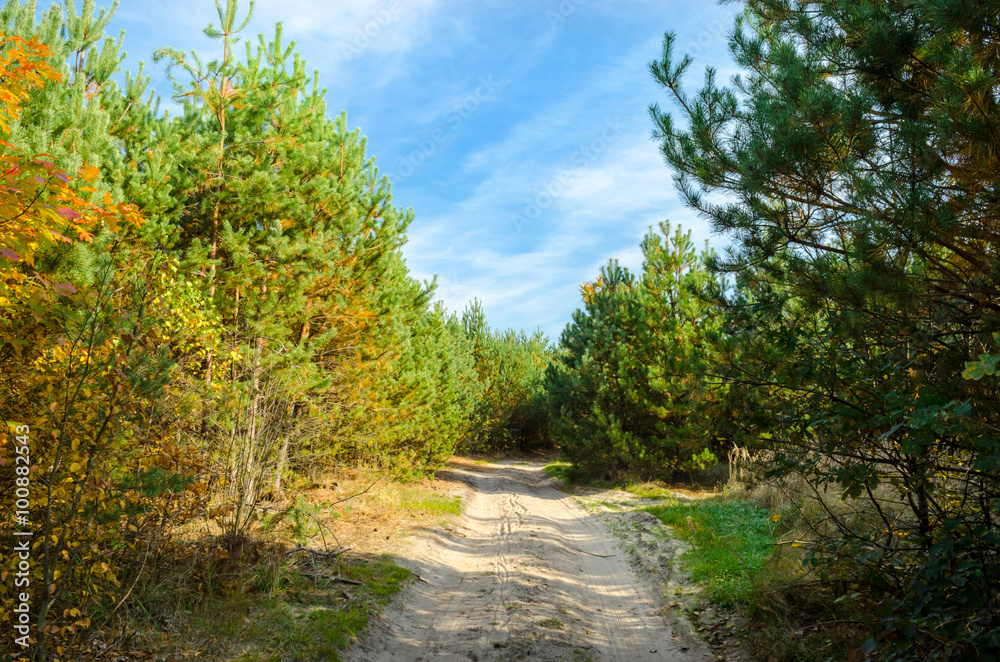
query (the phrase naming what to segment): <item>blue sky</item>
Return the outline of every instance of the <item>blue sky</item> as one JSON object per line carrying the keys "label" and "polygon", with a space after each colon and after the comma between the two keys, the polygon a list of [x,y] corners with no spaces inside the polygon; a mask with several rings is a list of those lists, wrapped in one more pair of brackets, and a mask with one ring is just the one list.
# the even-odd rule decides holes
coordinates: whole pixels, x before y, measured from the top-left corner
{"label": "blue sky", "polygon": [[[481,300],[492,328],[542,329],[555,341],[580,303],[578,285],[593,278],[610,257],[633,269],[642,263],[638,245],[647,228],[667,219],[692,231],[693,239],[720,247],[723,239],[712,237],[706,224],[681,204],[653,140],[647,106],[654,101],[669,108],[671,102],[650,77],[646,65],[659,54],[664,31],[676,31],[680,50],[695,57],[689,83],[699,83],[705,65],[716,66],[724,80],[733,72],[725,40],[739,5],[659,0],[481,0],[477,3],[436,0],[260,0],[246,34],[272,36],[275,22],[282,21],[285,41],[294,40],[309,69],[318,69],[331,114],[346,110],[349,125],[360,127],[379,168],[393,180],[394,203],[416,211],[404,252],[412,273],[423,280],[438,274],[437,298],[459,314],[474,297]],[[144,60],[157,90],[168,99],[171,88],[162,65],[151,63],[151,53],[164,45],[213,55],[215,46],[200,30],[217,17],[213,0],[122,0],[108,31],[126,30],[127,69]]]}

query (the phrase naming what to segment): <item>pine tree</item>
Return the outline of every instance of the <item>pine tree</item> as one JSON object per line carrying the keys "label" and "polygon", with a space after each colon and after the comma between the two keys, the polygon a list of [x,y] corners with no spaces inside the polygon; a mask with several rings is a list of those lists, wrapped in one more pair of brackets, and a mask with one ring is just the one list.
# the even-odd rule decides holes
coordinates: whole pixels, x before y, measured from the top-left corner
{"label": "pine tree", "polygon": [[[179,214],[169,245],[183,256],[184,270],[205,276],[205,293],[225,330],[224,353],[209,357],[202,371],[206,385],[230,383],[255,410],[264,364],[292,390],[293,409],[305,411],[310,400],[336,419],[337,399],[322,395],[329,389],[339,390],[358,373],[349,366],[379,354],[372,346],[383,323],[381,279],[405,278],[405,267],[393,265],[411,215],[392,206],[389,183],[366,154],[365,143],[357,131],[348,131],[345,116],[329,120],[316,76],[309,78],[293,44],[282,43],[280,24],[273,40],[259,39],[255,49],[247,45],[245,60],[235,56],[239,30],[236,1],[219,7],[220,28],[209,27],[205,32],[222,43],[223,59],[205,63],[199,56],[165,49],[158,54],[187,76],[190,82],[177,81],[177,97],[184,102],[184,115],[168,122],[164,133],[181,137],[170,144],[179,174],[168,183]],[[211,418],[222,409],[210,403],[230,392],[205,393],[203,433],[214,427],[223,439],[235,421]],[[412,305],[423,305],[423,293],[414,291]]]}
{"label": "pine tree", "polygon": [[466,444],[473,450],[508,450],[515,447],[525,450],[533,446],[544,446],[548,441],[547,407],[543,386],[545,370],[552,357],[545,335],[538,331],[531,335],[510,330],[499,332],[490,329],[480,302],[476,299],[463,314],[462,322],[466,334],[472,343],[477,374],[484,391],[477,408],[475,425]]}
{"label": "pine tree", "polygon": [[[690,59],[674,60],[674,35],[666,35],[662,60],[651,64],[652,74],[673,95],[687,128],[654,105],[651,109],[665,157],[686,200],[733,240],[733,251],[717,266],[741,274],[746,296],[733,304],[733,330],[742,347],[730,355],[731,382],[765,405],[775,422],[761,442],[774,453],[773,474],[798,473],[817,487],[836,484],[846,497],[867,499],[872,521],[859,532],[839,517],[830,539],[816,542],[814,562],[864,580],[862,592],[885,607],[886,628],[877,638],[904,655],[974,655],[1000,648],[1000,613],[987,588],[998,581],[996,511],[1000,490],[997,466],[998,383],[995,375],[975,382],[962,379],[963,367],[981,353],[995,351],[1000,274],[997,193],[1000,64],[994,42],[999,29],[997,3],[839,1],[802,3],[754,0],[738,23],[729,43],[744,76],[722,88],[711,70],[698,94],[686,94],[682,81]],[[883,509],[884,500],[898,501],[900,512]]]}
{"label": "pine tree", "polygon": [[641,276],[636,277],[613,262],[603,268],[596,282],[582,286],[585,308],[577,311],[562,338],[562,349],[547,376],[546,388],[550,396],[552,436],[561,449],[584,473],[594,473],[603,478],[618,478],[627,474],[672,478],[677,472],[703,469],[716,464],[704,403],[719,395],[702,382],[709,355],[706,340],[722,320],[708,300],[709,291],[719,286],[707,272],[687,233],[678,229],[671,237],[669,224],[661,224],[659,232],[649,232],[642,244],[645,259]]}

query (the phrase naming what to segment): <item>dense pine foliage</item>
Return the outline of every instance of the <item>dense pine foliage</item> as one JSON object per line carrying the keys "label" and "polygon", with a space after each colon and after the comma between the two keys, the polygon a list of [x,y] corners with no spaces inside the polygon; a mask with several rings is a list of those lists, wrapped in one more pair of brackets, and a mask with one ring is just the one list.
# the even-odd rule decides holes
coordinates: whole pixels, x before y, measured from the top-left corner
{"label": "dense pine foliage", "polygon": [[652,75],[671,94],[677,113],[651,109],[664,155],[687,202],[733,242],[727,256],[709,261],[716,272],[736,274],[738,281],[721,301],[727,312],[712,372],[749,411],[733,420],[761,454],[767,479],[804,479],[817,496],[853,504],[852,509],[828,508],[812,521],[814,534],[806,561],[834,594],[870,611],[864,653],[888,659],[995,659],[1000,647],[1000,530],[996,521],[1000,504],[998,380],[995,374],[1000,283],[997,158],[1000,135],[1000,62],[996,46],[1000,7],[997,3],[750,0],[729,41],[741,74],[726,88],[710,70],[700,91],[687,93],[683,76],[691,61],[673,54],[674,35],[667,34],[662,60],[651,64]]}
{"label": "dense pine foliage", "polygon": [[717,335],[721,316],[708,297],[719,288],[719,282],[704,266],[705,255],[698,254],[687,233],[678,228],[672,236],[667,223],[649,233],[642,244],[645,261],[638,277],[613,261],[603,268],[596,281],[581,286],[585,308],[576,312],[546,377],[553,439],[581,473],[602,478],[620,478],[626,475],[673,478],[676,474],[707,468],[717,463],[716,453],[725,448],[710,432],[708,423],[719,392],[702,385],[704,367],[710,358],[708,339]]}
{"label": "dense pine foliage", "polygon": [[[996,47],[1000,10],[998,3],[749,0],[731,35],[730,47],[741,73],[725,87],[710,68],[700,89],[693,93],[684,78],[692,60],[674,53],[675,34],[666,34],[662,58],[649,67],[677,110],[650,109],[657,138],[683,199],[730,242],[725,254],[696,256],[682,233],[667,241],[656,232],[645,239],[643,274],[633,275],[613,262],[582,289],[584,305],[565,332],[547,376],[552,436],[583,476],[676,478],[714,463],[735,446],[756,456],[754,481],[783,493],[798,525],[804,568],[785,589],[792,603],[798,590],[818,591],[831,606],[823,622],[807,625],[817,644],[856,658],[995,660],[1000,648],[1000,473],[997,363],[1000,326],[997,143],[1000,132],[1000,61]],[[760,654],[800,650],[784,639]]]}
{"label": "dense pine foliage", "polygon": [[509,450],[515,448],[523,450],[548,446],[550,442],[547,412],[547,396],[543,385],[544,372],[551,359],[551,351],[541,331],[529,336],[524,333],[511,330],[500,332],[490,330],[480,303],[475,300],[465,312],[462,320],[467,336],[472,342],[477,373],[484,390],[477,406],[469,442],[470,450]]}

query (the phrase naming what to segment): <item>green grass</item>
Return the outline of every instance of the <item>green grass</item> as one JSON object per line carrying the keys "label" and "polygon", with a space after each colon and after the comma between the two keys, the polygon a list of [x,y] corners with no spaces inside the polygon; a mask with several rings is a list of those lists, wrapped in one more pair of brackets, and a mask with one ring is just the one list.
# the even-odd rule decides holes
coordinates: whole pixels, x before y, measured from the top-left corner
{"label": "green grass", "polygon": [[[270,600],[254,620],[261,630],[245,632],[245,636],[256,650],[237,658],[243,662],[274,661],[290,659],[303,661],[321,659],[337,661],[341,659],[338,651],[346,647],[366,625],[371,615],[377,612],[400,587],[410,574],[407,569],[394,565],[387,556],[371,561],[340,564],[341,577],[364,582],[360,586],[335,583],[320,579],[314,583],[311,577],[293,576],[287,593],[282,600]],[[331,598],[339,596],[345,589],[353,598],[345,603]],[[285,651],[279,655],[273,651]],[[292,658],[286,655],[292,650]],[[260,647],[263,639],[267,644]]]}
{"label": "green grass", "polygon": [[692,548],[681,557],[693,580],[705,585],[712,600],[726,607],[744,600],[749,596],[755,578],[773,551],[775,542],[774,525],[765,509],[746,501],[718,498],[685,503],[677,502],[645,509],[674,529],[675,535],[691,543]]}
{"label": "green grass", "polygon": [[549,477],[560,479],[568,485],[571,481],[571,471],[573,466],[571,463],[560,460],[556,460],[545,465],[544,470]]}
{"label": "green grass", "polygon": [[418,510],[437,515],[451,515],[460,516],[462,511],[461,497],[455,496],[415,493],[402,493],[397,504],[399,508],[407,510]]}
{"label": "green grass", "polygon": [[625,485],[623,489],[641,498],[650,499],[674,499],[672,492],[668,489],[664,488],[648,483],[636,484]]}
{"label": "green grass", "polygon": [[[410,575],[410,571],[394,564],[388,556],[336,560],[299,558],[286,560],[277,572],[248,570],[242,589],[211,596],[190,596],[171,610],[170,596],[157,596],[165,603],[131,622],[135,629],[148,635],[142,645],[168,659],[195,657],[236,662],[272,662],[326,660],[333,662],[341,660],[340,652],[351,643],[373,615],[377,614]],[[157,617],[156,610],[174,624],[169,633],[159,634],[163,619]],[[363,583],[358,585],[332,581],[315,575],[338,576]]]}
{"label": "green grass", "polygon": [[[339,652],[347,646],[365,626],[372,615],[378,612],[399,589],[410,574],[409,570],[395,565],[387,556],[371,560],[339,563],[341,577],[363,582],[363,585],[349,585],[313,578],[292,573],[283,595],[266,601],[251,619],[255,626],[242,633],[239,638],[247,642],[252,650],[237,658],[242,662],[269,662],[290,659],[298,661],[322,659],[336,661],[341,659]],[[351,600],[342,602],[343,591],[351,595]],[[332,569],[323,571],[333,574]]]}

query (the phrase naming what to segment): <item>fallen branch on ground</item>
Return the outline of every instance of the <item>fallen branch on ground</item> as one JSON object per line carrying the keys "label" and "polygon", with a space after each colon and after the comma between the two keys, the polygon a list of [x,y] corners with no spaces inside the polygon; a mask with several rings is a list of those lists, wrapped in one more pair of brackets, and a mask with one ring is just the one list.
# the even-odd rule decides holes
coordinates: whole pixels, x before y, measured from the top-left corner
{"label": "fallen branch on ground", "polygon": [[313,573],[305,571],[300,571],[300,574],[307,576],[354,585],[363,585],[362,581],[349,579],[338,576],[317,573]]}
{"label": "fallen branch on ground", "polygon": [[353,548],[353,545],[348,545],[335,550],[327,551],[301,546],[296,547],[286,551],[285,554],[289,555],[295,552],[307,552],[307,553],[319,556],[338,556]]}

